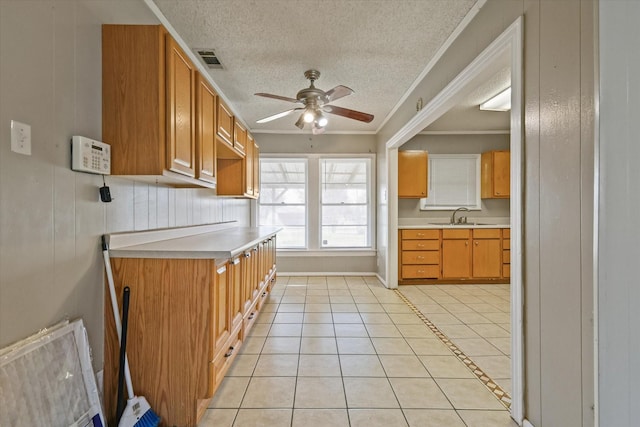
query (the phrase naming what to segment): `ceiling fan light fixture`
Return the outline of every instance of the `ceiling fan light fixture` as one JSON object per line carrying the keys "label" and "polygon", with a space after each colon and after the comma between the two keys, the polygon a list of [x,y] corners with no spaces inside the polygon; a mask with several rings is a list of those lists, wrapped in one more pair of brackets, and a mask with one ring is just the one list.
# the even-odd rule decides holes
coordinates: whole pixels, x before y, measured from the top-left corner
{"label": "ceiling fan light fixture", "polygon": [[306,123],[310,123],[314,121],[316,117],[315,113],[313,111],[309,110],[308,110],[304,113],[303,118],[304,122]]}
{"label": "ceiling fan light fixture", "polygon": [[317,113],[316,122],[318,127],[325,127],[328,123],[328,119],[320,112]]}

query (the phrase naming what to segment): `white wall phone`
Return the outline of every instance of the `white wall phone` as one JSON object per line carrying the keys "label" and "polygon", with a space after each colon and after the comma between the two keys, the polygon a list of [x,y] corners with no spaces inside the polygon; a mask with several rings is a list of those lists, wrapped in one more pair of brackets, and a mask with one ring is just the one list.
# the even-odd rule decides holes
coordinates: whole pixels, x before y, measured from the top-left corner
{"label": "white wall phone", "polygon": [[76,171],[106,175],[110,175],[110,167],[111,163],[110,150],[110,145],[105,143],[80,136],[72,136],[72,169]]}

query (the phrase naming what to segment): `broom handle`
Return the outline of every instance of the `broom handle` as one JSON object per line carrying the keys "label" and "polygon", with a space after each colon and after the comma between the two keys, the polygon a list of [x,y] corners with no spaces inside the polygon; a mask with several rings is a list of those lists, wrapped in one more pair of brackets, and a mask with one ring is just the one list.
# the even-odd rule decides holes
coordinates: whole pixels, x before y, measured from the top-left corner
{"label": "broom handle", "polygon": [[[120,342],[122,334],[122,328],[116,294],[107,243],[106,242],[105,236],[102,236],[102,248],[108,282],[108,286],[110,294],[111,304],[118,338],[118,342]],[[133,388],[131,378],[128,358],[125,353],[125,376],[128,395],[130,400],[134,398]]]}

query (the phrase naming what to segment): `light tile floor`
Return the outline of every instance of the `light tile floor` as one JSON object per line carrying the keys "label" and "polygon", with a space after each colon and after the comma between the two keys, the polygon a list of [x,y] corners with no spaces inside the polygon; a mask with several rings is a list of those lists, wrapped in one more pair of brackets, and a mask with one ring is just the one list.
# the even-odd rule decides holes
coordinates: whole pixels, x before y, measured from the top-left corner
{"label": "light tile floor", "polygon": [[[424,324],[396,293],[386,289],[373,277],[284,277],[280,276],[255,325],[200,423],[199,427],[250,426],[273,427],[407,426],[432,427],[510,427],[515,426],[504,406],[451,352]],[[471,335],[465,339],[485,340],[471,325],[491,325],[483,322],[461,322],[455,313],[479,313],[468,306],[475,304],[495,305],[503,300],[502,295],[481,293],[487,298],[472,302],[460,290],[416,287],[407,292],[411,301],[422,309],[440,307],[438,314],[448,314],[458,320],[458,334]],[[505,355],[501,352],[481,357]]]}

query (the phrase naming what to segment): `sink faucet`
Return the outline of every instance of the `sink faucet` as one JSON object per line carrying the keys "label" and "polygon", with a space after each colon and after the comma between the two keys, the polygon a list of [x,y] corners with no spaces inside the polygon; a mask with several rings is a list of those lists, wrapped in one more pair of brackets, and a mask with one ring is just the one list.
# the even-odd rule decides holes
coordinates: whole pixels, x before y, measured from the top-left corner
{"label": "sink faucet", "polygon": [[469,212],[469,209],[465,207],[461,207],[454,210],[454,211],[451,217],[451,224],[455,224],[456,223],[455,218],[457,212],[460,211],[464,211]]}

